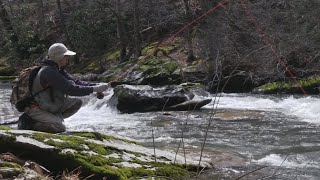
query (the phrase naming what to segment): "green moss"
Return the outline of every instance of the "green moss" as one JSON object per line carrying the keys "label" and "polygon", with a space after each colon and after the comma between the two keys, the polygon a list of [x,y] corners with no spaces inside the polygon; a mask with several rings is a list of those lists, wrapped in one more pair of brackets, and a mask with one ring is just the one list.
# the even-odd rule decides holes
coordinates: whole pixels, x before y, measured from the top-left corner
{"label": "green moss", "polygon": [[89,148],[90,150],[102,155],[105,155],[112,154],[113,151],[104,147],[103,145],[100,145],[93,143],[86,142],[86,144]]}
{"label": "green moss", "polygon": [[155,168],[157,168],[156,172],[155,170],[155,175],[169,177],[173,179],[184,179],[182,178],[190,175],[190,173],[180,164],[170,164],[158,162],[146,162],[139,160],[136,158],[135,158],[131,160],[131,162]]}
{"label": "green moss", "polygon": [[[9,133],[5,133],[7,134],[2,135],[4,134],[0,134],[0,141],[4,143],[8,142],[8,143],[12,142],[16,140],[16,136]],[[5,128],[4,129],[0,129],[0,130],[4,130],[7,131],[11,129],[6,129],[6,126],[1,126]]]}
{"label": "green moss", "polygon": [[[143,167],[136,168],[130,167],[121,167],[113,164],[118,163],[122,161],[121,159],[111,158],[106,158],[102,156],[96,155],[94,156],[84,155],[77,153],[72,154],[63,154],[64,157],[71,158],[76,163],[75,166],[81,166],[87,169],[91,172],[97,174],[103,174],[104,176],[113,177],[110,179],[134,179],[140,177],[151,177],[155,176],[168,177],[172,179],[183,179],[183,177],[189,176],[189,172],[181,166],[170,164],[150,162],[143,162],[136,159],[134,162],[138,164],[145,165],[151,168],[156,168],[156,171]],[[119,168],[112,167],[110,166],[116,166]]]}
{"label": "green moss", "polygon": [[7,126],[0,125],[0,130],[11,130],[13,129]]}
{"label": "green moss", "polygon": [[112,163],[119,163],[120,161],[120,159],[112,158],[106,158],[102,156],[98,155],[82,155],[77,153],[77,157],[75,158],[79,158],[82,159],[91,164],[95,166],[101,166],[110,165],[110,166],[114,164]]}
{"label": "green moss", "polygon": [[73,135],[80,136],[80,137],[84,137],[92,139],[96,139],[96,135],[94,133],[86,132],[76,132],[74,133],[73,134]]}
{"label": "green moss", "polygon": [[[163,50],[168,54],[176,50],[180,47],[181,47],[181,43],[177,38],[175,41],[170,43],[171,44],[163,44],[165,43],[160,44],[160,47],[157,47]],[[142,54],[147,56],[155,54],[154,53],[155,49],[159,43],[160,42],[154,42],[152,43],[144,48],[143,47]],[[158,55],[161,55],[162,54],[161,50]]]}
{"label": "green moss", "polygon": [[161,47],[161,50],[162,48],[165,52],[170,53],[172,52],[180,47],[180,43],[176,42],[175,43],[164,46]]}
{"label": "green moss", "polygon": [[276,82],[271,82],[273,83],[269,83],[258,87],[258,88],[263,90],[266,91],[275,91],[281,87],[284,87],[282,86],[283,84],[284,83]]}
{"label": "green moss", "polygon": [[300,86],[301,86],[306,90],[312,92],[313,92],[315,88],[319,85],[320,81],[320,77],[313,77],[304,78],[296,81],[290,80],[292,81],[284,82],[274,82],[263,85],[256,88],[257,89],[261,90],[266,93],[270,93],[283,92],[291,93],[293,92],[297,92],[301,91]]}
{"label": "green moss", "polygon": [[11,76],[13,73],[14,75],[15,69],[16,71],[15,67],[9,66],[0,66],[0,76]]}
{"label": "green moss", "polygon": [[91,133],[93,132],[76,132],[72,134],[76,136],[84,137],[92,139],[97,139],[102,140],[100,139],[109,140],[117,140],[133,144],[138,144],[137,142],[128,140],[126,139],[118,138],[111,136],[95,132]]}
{"label": "green moss", "polygon": [[97,72],[100,68],[99,62],[97,61],[93,61],[93,62],[86,66],[85,71],[88,72]]}
{"label": "green moss", "polygon": [[3,80],[1,81],[6,80],[12,80],[16,78],[16,76],[0,76],[0,80]]}
{"label": "green moss", "polygon": [[22,169],[20,165],[14,162],[12,162],[0,161],[0,168],[4,167],[7,168],[14,168],[18,169],[21,168]]}
{"label": "green moss", "polygon": [[152,58],[145,59],[143,63],[139,66],[137,70],[143,72],[144,72],[144,74],[151,76],[156,76],[160,74],[167,75],[172,74],[178,67],[176,63],[168,59],[164,58],[165,59],[161,58],[154,57]]}
{"label": "green moss", "polygon": [[10,179],[14,177],[14,176],[18,176],[20,174],[24,173],[24,169],[19,165],[13,162],[6,162],[0,161],[0,172],[4,172],[6,173],[2,174],[4,177],[7,176],[6,178],[3,179]]}
{"label": "green moss", "polygon": [[[61,149],[70,148],[78,151],[79,152],[67,153],[62,151],[58,152],[57,157],[64,161],[64,162],[68,162],[68,167],[77,167],[81,166],[87,174],[95,174],[95,177],[106,177],[109,179],[121,180],[124,179],[133,179],[141,177],[167,177],[171,179],[181,179],[189,175],[188,171],[184,169],[182,165],[170,164],[155,162],[145,162],[141,161],[136,158],[133,159],[129,162],[139,164],[143,166],[138,168],[130,167],[123,167],[120,163],[124,161],[120,158],[109,157],[103,156],[112,153],[123,153],[117,150],[109,149],[101,145],[85,141],[85,138],[96,139],[98,134],[99,134],[99,138],[110,140],[114,139],[118,140],[120,139],[114,137],[96,133],[82,132],[78,132],[73,135],[59,135],[44,133],[33,133],[33,138],[46,144],[54,146]],[[88,151],[83,145],[89,146],[89,150],[97,153],[97,155],[92,155],[84,153],[83,151]],[[128,153],[133,154],[137,156],[141,156],[145,154],[135,152],[125,151]],[[58,139],[62,141],[59,141],[53,139]],[[152,170],[154,167],[156,170]]]}
{"label": "green moss", "polygon": [[[115,163],[119,163],[123,161],[121,159],[111,158],[105,158],[101,156],[87,156],[76,153],[72,155],[68,155],[69,157],[73,156],[73,157],[78,164],[79,165],[83,166],[89,169],[95,173],[99,173],[108,174],[114,176],[118,176],[118,177],[114,179],[127,179],[133,177],[147,176],[154,175],[154,171],[150,170],[147,170],[143,168],[137,168],[121,167],[113,164]],[[110,167],[112,166],[116,166],[119,168]]]}
{"label": "green moss", "polygon": [[73,153],[71,154],[63,154],[61,155],[65,157],[64,158],[70,159],[74,162],[74,166],[76,167],[80,166],[87,170],[88,171],[97,175],[98,176],[104,176],[108,178],[106,179],[113,179],[118,180],[127,179],[127,178],[120,170],[103,163],[108,163],[108,162],[97,156],[91,157],[93,156],[85,156],[78,153]]}
{"label": "green moss", "polygon": [[152,43],[144,48],[142,50],[142,54],[145,55],[153,55],[154,51],[154,49],[158,43],[159,42],[155,42],[153,43]]}
{"label": "green moss", "polygon": [[179,167],[172,165],[166,165],[164,166],[163,166],[159,168],[155,171],[156,175],[170,177],[168,178],[175,179],[183,179],[190,175],[188,171]]}
{"label": "green moss", "polygon": [[32,134],[32,138],[42,142],[44,142],[44,140],[52,138],[56,138],[57,140],[57,135],[52,134],[48,133],[37,132]]}
{"label": "green moss", "polygon": [[[108,149],[107,149],[102,145],[97,144],[85,141],[85,139],[84,138],[70,135],[55,135],[43,133],[34,133],[33,138],[42,142],[46,144],[54,146],[61,149],[72,149],[80,151],[82,151],[87,150],[81,145],[86,145],[92,151],[97,153],[101,155],[107,155],[112,153],[112,151]],[[54,139],[58,139],[63,141],[60,141],[62,142],[53,140]]]}
{"label": "green moss", "polygon": [[163,65],[164,67],[170,74],[174,72],[178,67],[178,66],[175,62],[169,61],[168,61]]}
{"label": "green moss", "polygon": [[153,177],[155,174],[156,173],[152,170],[145,169],[144,167],[132,168],[128,168],[124,167],[126,168],[121,168],[121,170],[122,170],[124,174],[126,174],[127,177],[131,177],[130,179],[135,179],[133,178],[132,177],[136,177],[138,180],[138,177]]}
{"label": "green moss", "polygon": [[303,79],[299,81],[301,85],[305,86],[303,87],[308,87],[317,86],[320,82],[320,77],[308,77],[310,78]]}
{"label": "green moss", "polygon": [[116,50],[116,51],[109,52],[104,56],[105,58],[106,59],[110,61],[117,61],[119,59],[120,55],[120,50]]}

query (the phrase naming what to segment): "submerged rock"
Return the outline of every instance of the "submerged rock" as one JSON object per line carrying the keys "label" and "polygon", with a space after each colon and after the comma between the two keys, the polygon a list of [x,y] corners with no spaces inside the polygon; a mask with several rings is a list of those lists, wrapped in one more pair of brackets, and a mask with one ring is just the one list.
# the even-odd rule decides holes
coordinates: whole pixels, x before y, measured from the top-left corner
{"label": "submerged rock", "polygon": [[208,104],[213,100],[211,99],[207,99],[203,100],[190,100],[176,105],[165,108],[164,110],[179,111],[179,110],[183,111],[188,110],[197,110],[204,106]]}
{"label": "submerged rock", "polygon": [[[172,179],[184,179],[192,174],[191,169],[196,169],[198,162],[190,158],[186,158],[187,167],[184,167],[185,160],[183,156],[178,155],[173,165],[175,154],[167,151],[160,150],[156,150],[156,158],[154,158],[154,149],[150,149],[142,146],[132,141],[117,138],[98,133],[80,132],[72,132],[61,134],[51,134],[32,131],[14,130],[0,130],[0,152],[11,152],[21,157],[18,158],[28,159],[38,163],[53,172],[61,172],[65,170],[71,171],[78,168],[83,176],[88,176],[93,175],[95,180],[104,178],[111,179],[125,179],[160,176]],[[23,163],[16,169],[11,171],[9,165],[6,176],[15,176],[20,173],[19,170]],[[203,162],[200,167],[211,167],[208,163]]]}

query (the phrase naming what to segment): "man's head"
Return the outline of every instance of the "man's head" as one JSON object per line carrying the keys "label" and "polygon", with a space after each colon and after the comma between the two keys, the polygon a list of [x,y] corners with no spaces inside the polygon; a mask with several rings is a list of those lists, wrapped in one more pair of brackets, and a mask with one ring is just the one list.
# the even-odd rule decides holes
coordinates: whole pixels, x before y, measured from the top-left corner
{"label": "man's head", "polygon": [[61,67],[61,66],[65,66],[68,62],[68,60],[70,56],[74,56],[76,53],[67,49],[65,45],[61,43],[55,43],[50,47],[48,51],[48,55],[49,59],[55,62]]}

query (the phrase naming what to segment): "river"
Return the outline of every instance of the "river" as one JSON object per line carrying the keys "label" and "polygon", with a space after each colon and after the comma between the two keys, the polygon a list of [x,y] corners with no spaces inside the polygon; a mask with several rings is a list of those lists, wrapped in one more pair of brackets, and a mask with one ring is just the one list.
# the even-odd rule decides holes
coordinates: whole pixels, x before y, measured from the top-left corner
{"label": "river", "polygon": [[[68,131],[96,131],[119,137],[135,140],[147,146],[153,147],[153,140],[156,147],[190,155],[194,157],[200,157],[201,148],[208,128],[203,155],[203,159],[211,162],[217,168],[214,170],[204,171],[198,179],[235,179],[244,176],[242,179],[320,179],[320,142],[319,137],[320,98],[316,96],[255,95],[251,94],[219,94],[215,104],[211,103],[199,111],[189,112],[157,112],[122,114],[112,107],[108,106],[107,101],[112,95],[111,89],[105,98],[100,100],[91,95],[82,98],[85,102],[83,107],[73,116],[64,121]],[[11,90],[9,84],[0,84],[0,123],[17,120],[19,113],[12,108],[9,102]],[[199,98],[215,98],[214,94],[209,97],[196,97]],[[182,146],[181,139],[184,143]]]}

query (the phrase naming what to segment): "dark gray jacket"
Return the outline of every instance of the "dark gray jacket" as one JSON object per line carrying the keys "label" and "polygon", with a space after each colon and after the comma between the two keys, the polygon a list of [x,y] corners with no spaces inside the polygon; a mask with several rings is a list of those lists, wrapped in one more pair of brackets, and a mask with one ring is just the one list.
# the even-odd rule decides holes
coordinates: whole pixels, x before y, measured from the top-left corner
{"label": "dark gray jacket", "polygon": [[88,83],[81,81],[76,80],[72,78],[70,74],[63,70],[59,70],[57,65],[54,61],[48,60],[42,62],[43,66],[38,73],[34,80],[32,89],[33,93],[38,92],[46,87],[50,87],[49,88],[35,97],[35,99],[41,109],[54,113],[59,113],[64,103],[66,95],[77,96],[83,96],[88,95],[93,92],[93,87],[94,83]]}

